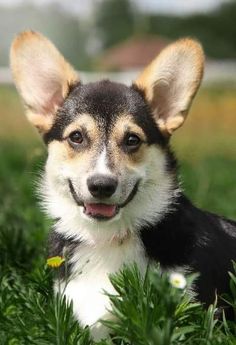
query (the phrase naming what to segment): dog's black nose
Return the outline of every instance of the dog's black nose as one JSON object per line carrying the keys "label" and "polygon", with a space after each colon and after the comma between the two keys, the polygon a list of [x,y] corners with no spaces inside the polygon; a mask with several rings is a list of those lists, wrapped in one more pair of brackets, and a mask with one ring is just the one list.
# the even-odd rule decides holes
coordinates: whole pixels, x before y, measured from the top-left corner
{"label": "dog's black nose", "polygon": [[116,190],[118,183],[117,179],[113,177],[108,176],[99,174],[97,174],[88,178],[87,182],[88,188],[93,197],[100,198],[111,197],[114,193]]}

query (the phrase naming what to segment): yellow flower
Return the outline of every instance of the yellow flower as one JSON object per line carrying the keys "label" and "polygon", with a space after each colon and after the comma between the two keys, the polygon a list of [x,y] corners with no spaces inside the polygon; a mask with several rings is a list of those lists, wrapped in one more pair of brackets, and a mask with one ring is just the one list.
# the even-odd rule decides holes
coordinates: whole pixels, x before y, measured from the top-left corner
{"label": "yellow flower", "polygon": [[66,259],[60,256],[53,256],[55,257],[48,258],[47,261],[47,265],[50,267],[57,268],[61,266],[61,265],[65,260]]}
{"label": "yellow flower", "polygon": [[173,272],[173,273],[170,274],[170,276],[169,280],[172,286],[176,288],[183,289],[185,288],[187,283],[185,278],[182,274]]}

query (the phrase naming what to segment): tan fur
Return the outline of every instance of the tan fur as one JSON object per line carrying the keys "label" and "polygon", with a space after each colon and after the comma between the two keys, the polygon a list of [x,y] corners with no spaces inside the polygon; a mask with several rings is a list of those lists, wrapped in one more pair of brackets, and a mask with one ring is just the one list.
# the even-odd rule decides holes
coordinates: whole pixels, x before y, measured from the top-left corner
{"label": "tan fur", "polygon": [[182,125],[186,117],[193,98],[197,91],[203,75],[204,59],[203,51],[199,43],[190,39],[181,39],[164,49],[157,58],[153,60],[141,74],[135,82],[138,87],[143,90],[147,99],[150,103],[157,123],[162,132],[166,135],[170,135],[176,129]]}
{"label": "tan fur", "polygon": [[145,155],[146,150],[145,149],[146,145],[143,143],[138,151],[128,155],[120,149],[119,144],[124,140],[124,136],[127,131],[134,134],[138,135],[141,140],[145,143],[146,141],[146,136],[142,129],[138,125],[133,122],[132,116],[128,115],[129,114],[119,115],[118,119],[114,125],[112,131],[110,135],[110,139],[111,143],[115,143],[112,147],[112,157],[116,164],[121,164],[118,162],[124,161],[127,167],[131,168],[137,164],[141,163]]}
{"label": "tan fur", "polygon": [[88,133],[93,142],[98,142],[99,138],[99,132],[98,127],[94,119],[88,114],[80,114],[79,117],[66,127],[64,131],[63,136],[65,138],[69,136],[69,134],[73,132],[74,131],[78,130],[80,131],[82,127],[86,128],[86,130]]}
{"label": "tan fur", "polygon": [[11,67],[16,86],[26,105],[27,109],[27,117],[41,132],[45,132],[49,130],[53,122],[53,116],[62,103],[68,92],[69,84],[73,83],[78,79],[76,73],[50,41],[40,34],[32,31],[26,31],[17,36],[13,42],[10,53]]}
{"label": "tan fur", "polygon": [[131,115],[125,114],[120,114],[112,129],[111,136],[116,138],[117,143],[122,141],[124,137],[124,133],[127,131],[138,135],[142,141],[146,141],[146,137],[145,134],[142,129],[138,125],[133,122],[133,119]]}
{"label": "tan fur", "polygon": [[[46,114],[42,116],[40,113],[36,113],[28,109],[27,110],[27,105],[26,108],[26,115],[28,120],[36,127],[40,134],[43,134],[49,131],[51,128],[53,124],[54,120],[54,116],[51,116],[55,114],[56,113],[51,114]],[[56,112],[56,110],[54,111]]]}
{"label": "tan fur", "polygon": [[[83,165],[88,165],[88,169],[92,161],[94,161],[101,150],[103,140],[103,133],[99,130],[95,120],[89,114],[83,114],[65,128],[63,135],[64,141],[59,142],[57,141],[52,141],[49,145],[49,150],[58,161],[65,162],[72,165],[82,164]],[[124,114],[119,116],[113,127],[109,137],[108,150],[113,153],[109,158],[111,164],[115,170],[119,169],[121,166],[121,161],[123,166],[129,169],[133,169],[138,165],[144,162],[148,152],[146,143],[146,138],[145,134],[140,127],[133,122],[132,117],[126,114]],[[78,130],[83,132],[82,127],[85,128],[92,145],[88,150],[74,150],[69,144],[67,140],[68,136],[74,131]],[[128,155],[122,150],[120,146],[127,130],[131,133],[137,134],[144,143],[143,143],[138,151]]]}
{"label": "tan fur", "polygon": [[[90,163],[96,155],[96,152],[99,151],[100,146],[101,134],[95,121],[90,115],[86,114],[82,114],[66,127],[63,133],[64,141],[52,141],[49,145],[49,150],[51,154],[55,157],[55,159],[63,163],[64,162],[71,165],[84,164]],[[67,139],[71,133],[78,130],[83,133],[83,128],[85,128],[91,142],[92,146],[88,150],[83,148],[76,150],[69,144]]]}
{"label": "tan fur", "polygon": [[48,150],[50,154],[50,159],[54,161],[54,164],[51,164],[52,169],[58,169],[58,165],[61,165],[60,166],[65,164],[72,169],[76,168],[77,166],[81,167],[83,165],[87,165],[91,160],[94,154],[94,150],[90,150],[90,152],[84,151],[86,150],[77,151],[72,148],[68,143],[66,139],[65,141],[52,141],[48,146]]}

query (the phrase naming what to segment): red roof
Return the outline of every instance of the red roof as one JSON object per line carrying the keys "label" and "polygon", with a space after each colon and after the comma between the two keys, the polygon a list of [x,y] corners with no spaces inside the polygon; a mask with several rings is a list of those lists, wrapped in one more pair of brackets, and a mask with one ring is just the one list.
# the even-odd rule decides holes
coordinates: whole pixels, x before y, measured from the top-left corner
{"label": "red roof", "polygon": [[138,69],[146,65],[160,53],[160,52],[169,42],[168,40],[160,37],[148,36],[147,37],[137,38],[132,38],[113,47],[107,50],[101,58],[99,63],[100,67],[104,70],[117,70]]}

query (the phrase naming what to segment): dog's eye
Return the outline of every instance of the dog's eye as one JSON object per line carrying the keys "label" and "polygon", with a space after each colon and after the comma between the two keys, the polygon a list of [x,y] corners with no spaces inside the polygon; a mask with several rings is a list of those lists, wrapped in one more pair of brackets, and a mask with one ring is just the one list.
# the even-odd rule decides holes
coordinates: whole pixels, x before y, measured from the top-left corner
{"label": "dog's eye", "polygon": [[70,144],[71,142],[72,146],[73,144],[76,145],[81,144],[83,141],[83,137],[81,132],[79,131],[75,131],[71,133],[68,138]]}
{"label": "dog's eye", "polygon": [[130,134],[126,136],[124,143],[127,147],[132,148],[137,148],[141,143],[141,139],[135,134]]}

